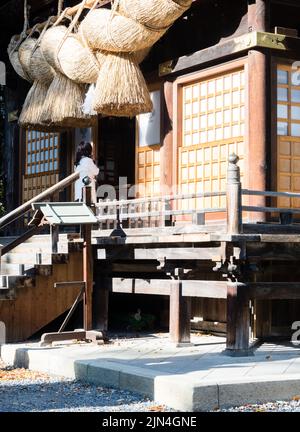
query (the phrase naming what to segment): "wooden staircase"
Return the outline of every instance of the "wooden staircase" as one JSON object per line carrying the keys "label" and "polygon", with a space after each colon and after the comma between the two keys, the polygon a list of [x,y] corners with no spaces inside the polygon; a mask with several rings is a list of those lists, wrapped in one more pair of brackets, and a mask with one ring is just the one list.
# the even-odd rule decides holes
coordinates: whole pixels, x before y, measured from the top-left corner
{"label": "wooden staircase", "polygon": [[[82,242],[78,240],[78,236],[64,234],[58,235],[58,229],[52,230],[50,235],[37,235],[42,227],[38,220],[26,231],[18,237],[0,238],[0,321],[6,325],[6,342],[15,342],[24,341],[65,312],[70,309],[78,294],[78,289],[73,285],[57,288],[53,287],[55,283],[82,280]],[[61,191],[68,187],[79,178],[79,173],[73,173],[4,216],[0,220],[0,231],[31,210],[34,203],[52,200]]]}
{"label": "wooden staircase", "polygon": [[6,342],[15,342],[24,341],[70,308],[78,294],[78,289],[71,286],[57,289],[53,287],[56,282],[66,282],[82,279],[82,243],[77,240],[69,239],[69,235],[63,234],[59,235],[58,253],[51,253],[51,235],[36,235],[1,257],[0,284],[0,320],[6,324]]}

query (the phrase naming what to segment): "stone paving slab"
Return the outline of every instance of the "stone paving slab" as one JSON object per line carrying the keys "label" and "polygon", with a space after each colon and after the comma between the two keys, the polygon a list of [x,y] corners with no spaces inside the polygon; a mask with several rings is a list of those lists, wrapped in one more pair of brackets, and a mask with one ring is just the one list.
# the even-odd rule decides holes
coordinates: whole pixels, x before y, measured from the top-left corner
{"label": "stone paving slab", "polygon": [[102,346],[87,344],[64,344],[42,349],[37,343],[23,344],[11,344],[1,346],[1,357],[6,363],[56,375],[61,375],[100,385],[134,391],[153,398],[156,402],[167,405],[179,411],[204,411],[250,403],[261,403],[271,401],[289,399],[300,394],[300,347],[293,347],[290,343],[263,344],[255,351],[254,356],[234,358],[224,355],[225,342],[224,338],[209,336],[196,336],[192,338],[193,346],[178,348],[168,341],[168,334],[155,337],[147,337],[128,339],[113,339],[112,343]]}

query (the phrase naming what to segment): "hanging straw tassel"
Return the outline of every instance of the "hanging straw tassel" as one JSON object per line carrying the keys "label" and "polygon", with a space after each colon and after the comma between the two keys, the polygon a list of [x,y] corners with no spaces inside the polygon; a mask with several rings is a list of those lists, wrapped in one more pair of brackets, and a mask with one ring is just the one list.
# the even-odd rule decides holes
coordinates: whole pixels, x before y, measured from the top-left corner
{"label": "hanging straw tassel", "polygon": [[84,102],[86,85],[80,85],[73,82],[61,73],[57,72],[48,90],[47,95],[43,109],[42,121],[50,126],[53,123],[60,126],[73,127],[87,127],[91,126],[95,123],[95,119],[82,113],[81,108]]}
{"label": "hanging straw tassel", "polygon": [[24,128],[40,128],[46,131],[41,119],[43,112],[44,103],[47,96],[48,89],[55,75],[53,70],[44,59],[39,48],[37,48],[31,57],[29,71],[30,75],[35,79],[34,83],[29,92],[25,100],[19,120],[20,126]]}
{"label": "hanging straw tassel", "polygon": [[118,0],[117,10],[120,14],[152,29],[159,29],[163,27],[171,26],[177,18],[178,19],[191,5],[193,0]]}
{"label": "hanging straw tassel", "polygon": [[19,50],[19,57],[22,68],[26,75],[30,80],[30,82],[33,82],[33,77],[31,76],[30,69],[30,61],[33,49],[36,44],[37,40],[36,38],[29,37],[20,45]]}
{"label": "hanging straw tassel", "polygon": [[40,120],[43,110],[44,103],[48,89],[54,77],[54,71],[50,65],[46,61],[43,56],[39,46],[40,41],[44,33],[52,18],[50,17],[46,26],[38,40],[29,37],[20,47],[20,59],[22,65],[28,74],[34,81],[33,85],[30,90],[25,100],[21,114],[19,118],[19,125],[24,128],[45,129]]}
{"label": "hanging straw tassel", "polygon": [[19,123],[21,127],[26,128],[35,128],[36,125],[39,124],[41,116],[43,112],[43,107],[47,94],[48,89],[43,82],[35,81],[32,86],[28,93],[23,106],[21,114],[19,118]]}
{"label": "hanging straw tassel", "polygon": [[153,107],[149,92],[146,83],[138,65],[132,58],[130,54],[122,53],[117,54],[109,53],[100,71],[96,86],[95,96],[93,109],[97,112],[107,115],[133,117],[141,113],[151,112]]}
{"label": "hanging straw tassel", "polygon": [[20,62],[18,50],[21,43],[27,37],[26,33],[29,25],[28,12],[28,7],[27,0],[24,0],[24,23],[22,32],[19,36],[17,35],[13,36],[8,46],[7,50],[10,62],[12,65],[15,71],[19,76],[25,80],[30,81],[29,77],[25,73]]}
{"label": "hanging straw tassel", "polygon": [[94,125],[96,121],[96,117],[92,117],[84,114],[81,109],[84,101],[86,90],[86,85],[77,83],[70,80],[67,76],[62,73],[60,62],[58,56],[59,52],[59,48],[68,35],[68,29],[64,26],[58,26],[67,10],[65,10],[54,26],[46,31],[41,42],[41,50],[47,62],[52,66],[56,73],[55,77],[52,82],[48,90],[47,95],[43,109],[44,111],[41,118],[42,122],[48,125],[55,125],[67,127],[89,127]]}
{"label": "hanging straw tassel", "polygon": [[131,52],[146,48],[151,46],[162,37],[168,28],[156,30],[149,29],[129,18],[120,15],[110,10],[101,8],[90,11],[83,20],[80,25],[79,32],[83,34],[89,45],[94,50],[101,50],[115,52]]}
{"label": "hanging straw tassel", "polygon": [[[85,97],[85,100],[82,109],[83,113],[88,115],[96,115],[97,113],[93,108],[93,103],[95,98],[96,92],[96,84],[91,84]],[[133,61],[134,61],[138,64],[142,62],[147,56],[149,54],[150,48],[138,51],[128,54],[128,58]],[[103,52],[98,50],[95,54],[99,64],[100,65],[99,70],[100,70],[106,58],[108,53]]]}
{"label": "hanging straw tassel", "polygon": [[19,76],[25,80],[29,80],[25,73],[22,67],[20,62],[18,50],[16,50],[16,47],[18,43],[18,38],[20,38],[17,35],[13,36],[8,46],[7,51],[9,58],[11,64],[14,70]]}

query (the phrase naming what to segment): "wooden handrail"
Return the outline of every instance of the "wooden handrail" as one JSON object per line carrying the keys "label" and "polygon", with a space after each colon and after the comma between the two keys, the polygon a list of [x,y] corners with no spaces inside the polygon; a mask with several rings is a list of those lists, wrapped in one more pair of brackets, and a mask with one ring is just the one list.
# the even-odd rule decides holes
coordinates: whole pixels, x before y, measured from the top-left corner
{"label": "wooden handrail", "polygon": [[279,197],[292,198],[300,198],[300,193],[288,192],[284,192],[264,191],[260,191],[254,190],[242,189],[242,195],[259,196]]}
{"label": "wooden handrail", "polygon": [[187,210],[178,210],[156,211],[142,212],[126,213],[114,214],[98,215],[96,216],[99,222],[100,221],[113,220],[118,218],[118,216],[120,220],[125,220],[130,218],[133,219],[139,218],[141,219],[149,217],[172,216],[191,215],[195,213],[223,213],[227,210],[224,208],[215,209],[211,208],[206,208],[199,210],[195,209]]}
{"label": "wooden handrail", "polygon": [[139,198],[135,198],[127,200],[113,200],[103,201],[96,203],[96,208],[109,207],[121,206],[128,205],[141,204],[149,202],[150,203],[164,202],[169,201],[189,199],[226,196],[226,192],[206,192],[204,193],[200,192],[198,193],[193,193],[172,195],[160,196],[147,197]]}
{"label": "wooden handrail", "polygon": [[300,213],[300,209],[290,208],[286,208],[268,207],[248,206],[242,206],[242,210],[245,211],[250,212],[254,212],[273,213],[283,213],[298,214]]}
{"label": "wooden handrail", "polygon": [[28,211],[31,210],[31,205],[36,202],[43,201],[48,198],[52,196],[56,193],[60,191],[68,186],[78,179],[80,175],[77,171],[59,182],[55,185],[50,187],[33,198],[20,206],[9,213],[0,218],[0,229],[3,228],[12,222],[20,217]]}

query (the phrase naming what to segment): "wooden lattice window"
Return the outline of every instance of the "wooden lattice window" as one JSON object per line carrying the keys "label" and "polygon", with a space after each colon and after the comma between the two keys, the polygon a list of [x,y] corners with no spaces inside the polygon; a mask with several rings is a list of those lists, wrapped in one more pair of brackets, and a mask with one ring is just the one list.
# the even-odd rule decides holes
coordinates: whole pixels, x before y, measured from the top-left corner
{"label": "wooden lattice window", "polygon": [[26,131],[25,134],[26,155],[25,164],[25,174],[23,178],[23,201],[27,201],[39,193],[57,183],[59,179],[59,157],[60,135],[56,133],[48,133],[33,131]]}
{"label": "wooden lattice window", "polygon": [[[292,68],[292,65],[278,65],[277,72],[277,135],[278,139],[277,148],[277,189],[282,192],[286,191],[300,193],[300,78],[299,71]],[[300,206],[300,199],[296,198],[278,198],[278,207],[296,208]]]}
{"label": "wooden lattice window", "polygon": [[138,148],[137,155],[137,183],[141,189],[139,189],[139,194],[143,196],[143,188],[144,186],[145,196],[149,196],[157,194],[160,192],[160,146],[156,146],[155,148]]}
{"label": "wooden lattice window", "polygon": [[27,131],[26,134],[26,171],[25,169],[26,176],[33,175],[48,173],[53,173],[58,171],[59,151],[59,134],[55,133],[48,133],[33,131]]}
{"label": "wooden lattice window", "polygon": [[[241,173],[243,177],[244,141],[245,105],[245,76],[243,68],[182,85],[182,133],[179,151],[179,182],[182,193],[208,192],[225,191],[227,162],[229,154],[236,153],[240,158]],[[182,203],[184,208],[212,208],[225,208],[225,197],[211,197],[195,201],[186,200]]]}

